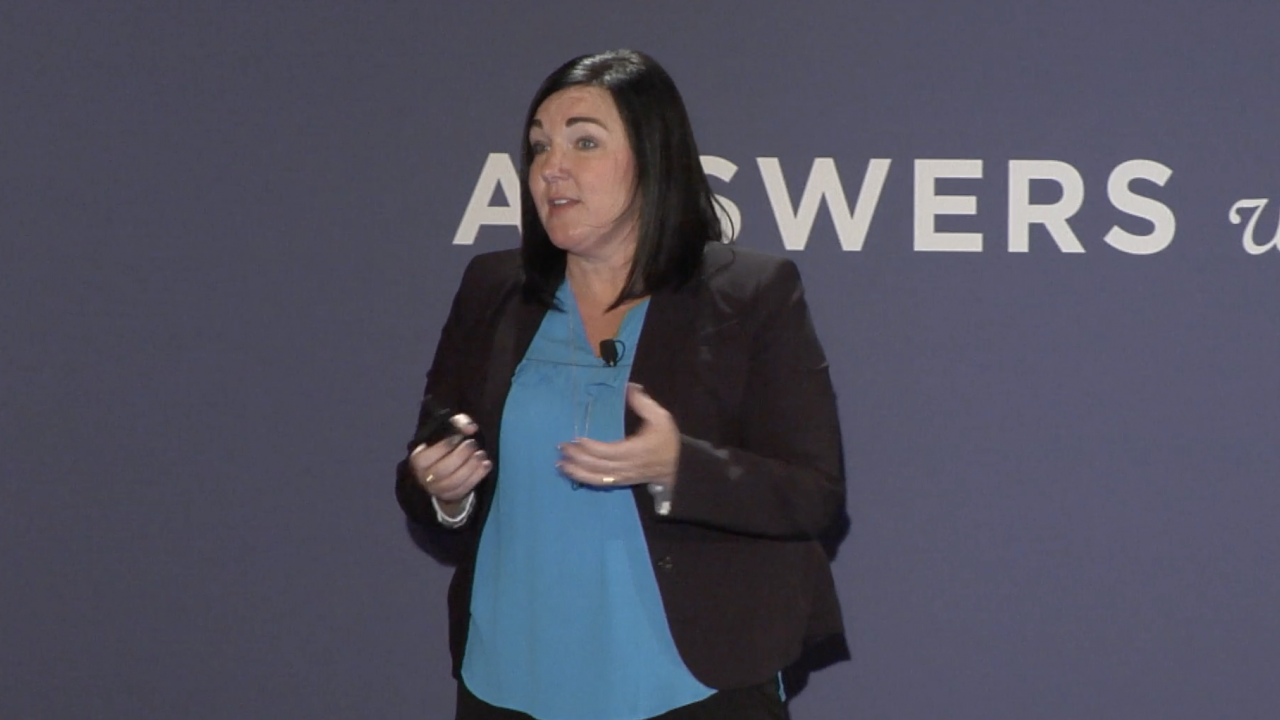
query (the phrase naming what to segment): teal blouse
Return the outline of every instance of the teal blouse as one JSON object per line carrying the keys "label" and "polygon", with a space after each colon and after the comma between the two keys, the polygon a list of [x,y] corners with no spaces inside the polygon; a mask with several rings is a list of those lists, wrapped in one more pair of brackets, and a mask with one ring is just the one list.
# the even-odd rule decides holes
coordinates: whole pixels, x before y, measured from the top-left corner
{"label": "teal blouse", "polygon": [[617,334],[624,348],[618,365],[609,368],[591,351],[572,291],[565,282],[556,295],[560,310],[548,312],[514,376],[503,414],[500,438],[500,473],[477,555],[469,634],[461,673],[468,689],[483,701],[549,720],[641,720],[704,699],[714,692],[693,677],[679,656],[669,630],[631,488],[596,489],[574,483],[557,470],[558,445],[580,436],[606,441],[622,440],[626,387],[648,304],[647,300],[628,311]]}

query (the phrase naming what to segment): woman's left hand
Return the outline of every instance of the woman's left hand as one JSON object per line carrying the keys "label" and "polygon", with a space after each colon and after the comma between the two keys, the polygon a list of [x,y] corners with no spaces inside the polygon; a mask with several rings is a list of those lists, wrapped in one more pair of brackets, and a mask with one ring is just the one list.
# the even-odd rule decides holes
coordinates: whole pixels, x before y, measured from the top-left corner
{"label": "woman's left hand", "polygon": [[639,384],[629,383],[627,389],[627,403],[641,420],[641,426],[636,433],[616,442],[603,442],[582,437],[560,446],[562,457],[556,466],[564,475],[581,484],[604,488],[654,483],[670,488],[674,485],[681,443],[679,430],[671,414],[644,391]]}

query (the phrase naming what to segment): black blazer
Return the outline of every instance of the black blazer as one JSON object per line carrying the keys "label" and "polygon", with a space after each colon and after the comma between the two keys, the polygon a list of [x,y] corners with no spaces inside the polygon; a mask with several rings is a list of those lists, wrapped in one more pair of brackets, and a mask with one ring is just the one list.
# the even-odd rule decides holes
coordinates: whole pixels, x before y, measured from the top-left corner
{"label": "black blazer", "polygon": [[[632,488],[676,648],[694,676],[709,687],[725,689],[762,683],[796,659],[806,645],[844,632],[828,560],[816,537],[843,515],[845,486],[839,424],[825,356],[813,330],[798,272],[792,261],[711,242],[698,278],[680,289],[653,293],[633,361],[630,377],[673,414],[683,437],[671,514],[659,517],[644,484]],[[495,469],[477,488],[476,507],[466,525],[450,534],[461,552],[449,592],[450,643],[455,677],[459,676],[466,641],[475,556],[493,495],[500,462],[498,431],[513,372],[528,348],[547,310],[522,301],[519,251],[504,251],[475,256],[466,270],[440,338],[425,390],[445,405],[470,414],[479,425]],[[417,523],[438,526],[430,499],[401,462],[397,470],[396,496],[408,517]],[[636,431],[639,419],[627,411],[627,434]]]}

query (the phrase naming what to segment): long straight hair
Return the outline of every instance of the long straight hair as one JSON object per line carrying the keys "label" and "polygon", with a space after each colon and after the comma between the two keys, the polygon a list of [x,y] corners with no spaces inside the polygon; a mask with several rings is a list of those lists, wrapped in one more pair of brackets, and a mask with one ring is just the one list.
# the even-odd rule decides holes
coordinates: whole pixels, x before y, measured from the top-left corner
{"label": "long straight hair", "polygon": [[593,86],[606,90],[616,105],[634,155],[636,173],[632,205],[638,204],[638,235],[635,253],[625,285],[611,307],[669,288],[680,288],[697,274],[706,243],[720,240],[722,232],[713,194],[705,174],[684,103],[672,79],[657,62],[645,54],[630,50],[616,50],[573,58],[548,76],[532,99],[524,125],[521,158],[522,256],[524,275],[523,294],[526,299],[549,308],[555,307],[555,292],[564,279],[567,253],[553,244],[539,218],[529,185],[533,154],[527,134],[539,108],[552,94],[573,86]]}

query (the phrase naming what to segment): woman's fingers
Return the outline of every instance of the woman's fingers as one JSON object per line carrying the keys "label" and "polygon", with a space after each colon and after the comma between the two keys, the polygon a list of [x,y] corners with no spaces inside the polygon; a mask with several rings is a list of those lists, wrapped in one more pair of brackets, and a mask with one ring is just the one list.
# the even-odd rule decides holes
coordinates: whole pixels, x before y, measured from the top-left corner
{"label": "woman's fingers", "polygon": [[414,473],[420,477],[425,476],[425,469],[435,465],[443,458],[454,450],[463,439],[460,435],[453,435],[444,440],[430,445],[422,444],[413,449],[409,457],[409,461]]}
{"label": "woman's fingers", "polygon": [[482,450],[472,456],[467,462],[450,476],[446,482],[431,492],[440,500],[454,502],[464,499],[488,474],[492,469],[492,463],[484,454]]}
{"label": "woman's fingers", "polygon": [[578,465],[570,461],[561,461],[557,466],[560,472],[570,479],[581,484],[602,487],[620,487],[638,484],[646,482],[645,478],[630,472],[619,470],[600,469],[599,467],[586,467]]}
{"label": "woman's fingers", "polygon": [[461,433],[466,436],[472,436],[479,430],[478,425],[472,420],[470,416],[463,413],[459,413],[450,418],[450,423]]}
{"label": "woman's fingers", "polygon": [[457,432],[441,441],[430,445],[422,444],[413,449],[409,457],[410,462],[415,472],[420,474],[423,469],[436,463],[449,454],[463,441],[477,433],[479,428],[468,415],[460,413],[450,417],[450,422]]}
{"label": "woman's fingers", "polygon": [[632,436],[624,440],[615,442],[608,442],[585,438],[578,438],[571,442],[560,445],[559,449],[564,456],[579,459],[607,462],[626,462],[644,454],[645,450],[643,440],[640,436]]}
{"label": "woman's fingers", "polygon": [[680,444],[678,432],[673,427],[665,428],[647,425],[634,435],[618,442],[606,442],[582,438],[560,445],[561,458],[558,466],[565,475],[579,482],[596,485],[617,485],[647,482],[671,476],[677,467]]}
{"label": "woman's fingers", "polygon": [[634,438],[612,443],[583,439],[561,445],[561,459],[557,466],[564,475],[580,483],[607,487],[638,484],[648,481],[654,468],[650,456],[652,451],[642,439]]}
{"label": "woman's fingers", "polygon": [[418,446],[410,456],[411,467],[420,484],[432,495],[446,500],[458,493],[460,488],[464,488],[463,495],[482,479],[493,466],[474,439],[462,440],[461,436],[454,436],[448,439],[429,446]]}
{"label": "woman's fingers", "polygon": [[642,386],[636,383],[628,383],[625,396],[627,404],[645,424],[670,421],[670,413],[647,393]]}

